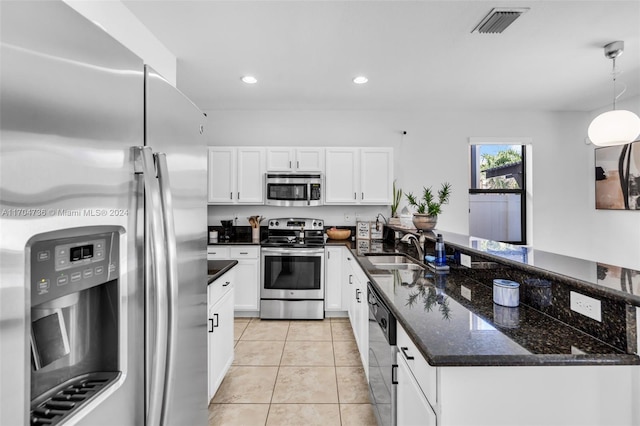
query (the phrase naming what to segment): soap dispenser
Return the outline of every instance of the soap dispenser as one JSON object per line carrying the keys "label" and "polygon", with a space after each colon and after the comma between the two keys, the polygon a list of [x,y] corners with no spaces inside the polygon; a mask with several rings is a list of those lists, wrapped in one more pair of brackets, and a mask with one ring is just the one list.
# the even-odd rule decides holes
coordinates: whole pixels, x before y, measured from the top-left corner
{"label": "soap dispenser", "polygon": [[442,266],[446,265],[446,255],[445,246],[442,234],[437,234],[435,246],[435,266]]}

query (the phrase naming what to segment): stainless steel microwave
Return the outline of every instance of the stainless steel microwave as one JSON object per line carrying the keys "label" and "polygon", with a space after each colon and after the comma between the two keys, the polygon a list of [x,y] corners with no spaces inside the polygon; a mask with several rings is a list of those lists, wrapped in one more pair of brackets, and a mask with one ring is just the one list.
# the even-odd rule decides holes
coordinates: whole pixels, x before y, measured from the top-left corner
{"label": "stainless steel microwave", "polygon": [[267,173],[265,181],[266,187],[266,205],[283,206],[318,206],[323,204],[323,197],[322,192],[323,178],[322,174],[273,173]]}

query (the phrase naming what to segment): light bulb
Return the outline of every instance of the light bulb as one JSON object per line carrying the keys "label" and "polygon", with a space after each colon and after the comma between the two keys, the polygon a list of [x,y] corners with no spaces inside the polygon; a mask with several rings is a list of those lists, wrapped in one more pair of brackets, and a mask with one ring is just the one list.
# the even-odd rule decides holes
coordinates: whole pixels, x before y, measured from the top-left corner
{"label": "light bulb", "polygon": [[612,110],[598,115],[590,124],[588,130],[588,137],[594,145],[603,146],[607,146],[625,144],[635,141],[640,134],[640,118],[635,113],[625,110]]}

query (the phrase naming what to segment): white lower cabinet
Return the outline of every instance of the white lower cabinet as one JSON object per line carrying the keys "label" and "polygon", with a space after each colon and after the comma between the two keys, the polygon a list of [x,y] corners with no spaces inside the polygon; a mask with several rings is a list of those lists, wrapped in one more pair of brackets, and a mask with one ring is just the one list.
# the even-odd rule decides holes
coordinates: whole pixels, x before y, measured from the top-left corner
{"label": "white lower cabinet", "polygon": [[633,365],[618,365],[492,366],[452,366],[434,367],[427,362],[401,326],[397,323],[397,387],[397,426],[433,425],[442,426],[508,426],[516,424],[569,426],[582,425],[637,425],[640,418],[640,409],[637,404],[640,393],[636,382],[640,366]]}
{"label": "white lower cabinet", "polygon": [[346,252],[343,261],[343,265],[345,277],[343,298],[347,298],[347,309],[352,328],[366,375],[368,380],[368,355],[369,351],[368,342],[368,321],[369,311],[367,299],[367,278],[349,250],[345,250]]}
{"label": "white lower cabinet", "polygon": [[208,401],[212,399],[231,365],[234,357],[234,292],[235,270],[231,269],[208,286],[208,315],[207,319],[208,339]]}
{"label": "white lower cabinet", "polygon": [[258,316],[259,312],[260,270],[260,246],[254,245],[212,245],[208,247],[208,259],[226,259],[235,260],[239,263],[232,269],[235,271],[235,304],[234,306],[237,316]]}
{"label": "white lower cabinet", "polygon": [[325,249],[325,295],[324,308],[326,312],[339,312],[346,311],[343,307],[342,298],[343,276],[342,270],[343,256],[343,250],[347,250],[340,247],[331,247],[327,246]]}
{"label": "white lower cabinet", "polygon": [[436,426],[436,416],[428,401],[417,382],[410,368],[404,358],[399,353],[397,365],[397,426]]}

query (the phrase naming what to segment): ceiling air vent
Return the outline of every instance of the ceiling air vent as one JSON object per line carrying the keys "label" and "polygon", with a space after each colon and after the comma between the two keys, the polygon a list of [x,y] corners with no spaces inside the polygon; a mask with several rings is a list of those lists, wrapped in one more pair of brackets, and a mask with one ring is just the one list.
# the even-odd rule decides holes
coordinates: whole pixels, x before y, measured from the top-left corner
{"label": "ceiling air vent", "polygon": [[501,33],[522,14],[527,12],[530,8],[495,8],[490,11],[474,29],[472,32],[485,33]]}

